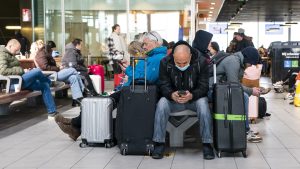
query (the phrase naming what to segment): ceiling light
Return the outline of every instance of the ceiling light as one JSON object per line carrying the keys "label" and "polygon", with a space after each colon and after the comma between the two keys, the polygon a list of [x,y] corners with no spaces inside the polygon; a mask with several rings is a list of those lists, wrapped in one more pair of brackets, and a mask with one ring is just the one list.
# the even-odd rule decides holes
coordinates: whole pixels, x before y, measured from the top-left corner
{"label": "ceiling light", "polygon": [[214,8],[215,7],[211,7],[209,8],[213,10]]}
{"label": "ceiling light", "polygon": [[21,29],[21,26],[7,26],[4,28],[11,30],[16,30]]}
{"label": "ceiling light", "polygon": [[215,5],[215,2],[211,2],[211,5]]}
{"label": "ceiling light", "polygon": [[209,11],[210,14],[214,13],[212,12],[214,11]]}
{"label": "ceiling light", "polygon": [[211,14],[207,15],[210,17],[213,15]]}

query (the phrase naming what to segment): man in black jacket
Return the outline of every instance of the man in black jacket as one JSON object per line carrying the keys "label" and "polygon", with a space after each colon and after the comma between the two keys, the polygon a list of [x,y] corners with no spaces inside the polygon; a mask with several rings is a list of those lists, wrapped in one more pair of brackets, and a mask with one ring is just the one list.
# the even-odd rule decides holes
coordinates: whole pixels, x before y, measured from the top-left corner
{"label": "man in black jacket", "polygon": [[[197,112],[200,125],[200,133],[202,137],[203,147],[204,159],[214,159],[214,153],[211,144],[213,142],[211,130],[212,130],[212,121],[207,99],[208,85],[208,66],[206,62],[206,58],[200,55],[200,52],[194,49],[185,41],[179,41],[174,46],[171,54],[163,59],[160,64],[159,85],[162,96],[157,105],[155,116],[154,130],[153,141],[156,142],[154,151],[151,158],[158,159],[163,158],[166,129],[167,124],[170,113],[189,109]],[[207,45],[207,47],[210,41],[209,38]]]}

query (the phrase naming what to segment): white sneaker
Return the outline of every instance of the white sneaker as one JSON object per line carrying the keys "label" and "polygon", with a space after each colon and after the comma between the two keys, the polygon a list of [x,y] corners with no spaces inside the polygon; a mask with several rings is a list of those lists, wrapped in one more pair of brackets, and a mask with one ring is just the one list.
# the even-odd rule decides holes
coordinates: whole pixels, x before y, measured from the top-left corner
{"label": "white sneaker", "polygon": [[277,86],[281,85],[282,86],[283,85],[283,81],[279,81],[275,83],[274,82],[273,86]]}
{"label": "white sneaker", "polygon": [[247,138],[248,142],[255,143],[259,143],[263,140],[262,139],[260,136],[256,135],[252,134],[254,133],[249,133],[247,136]]}
{"label": "white sneaker", "polygon": [[287,99],[291,100],[295,98],[294,97],[292,93],[287,93],[287,94],[284,99],[287,100]]}

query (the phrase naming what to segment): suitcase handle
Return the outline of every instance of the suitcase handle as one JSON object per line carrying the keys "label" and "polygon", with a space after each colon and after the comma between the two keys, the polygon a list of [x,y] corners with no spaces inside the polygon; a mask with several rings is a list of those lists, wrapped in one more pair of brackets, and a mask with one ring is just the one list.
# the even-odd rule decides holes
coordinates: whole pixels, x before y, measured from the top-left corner
{"label": "suitcase handle", "polygon": [[147,58],[143,58],[131,57],[131,61],[133,62],[132,66],[133,64],[133,78],[132,87],[132,91],[135,91],[135,61],[140,60],[144,60],[144,82],[145,80],[144,86],[144,90],[147,91],[147,79],[146,81],[147,75]]}

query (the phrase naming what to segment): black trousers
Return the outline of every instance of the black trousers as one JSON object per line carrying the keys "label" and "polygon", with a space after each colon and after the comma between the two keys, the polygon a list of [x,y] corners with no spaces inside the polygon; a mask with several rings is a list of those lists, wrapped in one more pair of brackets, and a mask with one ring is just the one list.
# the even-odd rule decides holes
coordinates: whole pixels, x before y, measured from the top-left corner
{"label": "black trousers", "polygon": [[[118,91],[110,95],[110,97],[113,101],[113,108],[114,110],[117,106],[117,105],[119,102],[121,91]],[[81,130],[81,112],[80,110],[80,115],[74,118],[72,118],[71,122],[72,126],[78,129],[79,130]]]}
{"label": "black trousers", "polygon": [[86,87],[91,93],[91,94],[95,94],[96,92],[96,91],[93,85],[91,78],[90,78],[88,73],[84,71],[80,71],[80,76],[83,81],[83,82]]}

